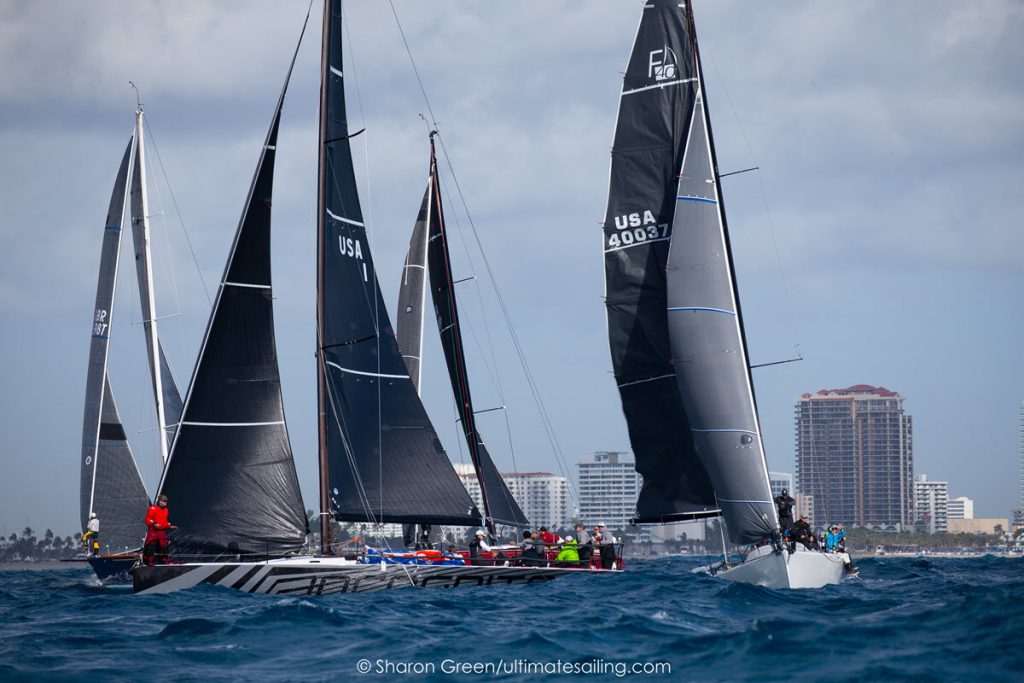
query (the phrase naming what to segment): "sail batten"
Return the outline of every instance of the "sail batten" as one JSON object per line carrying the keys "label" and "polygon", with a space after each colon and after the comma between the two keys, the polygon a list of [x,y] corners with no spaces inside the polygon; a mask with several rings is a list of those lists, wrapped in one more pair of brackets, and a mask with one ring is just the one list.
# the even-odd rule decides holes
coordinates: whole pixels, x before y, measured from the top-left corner
{"label": "sail batten", "polygon": [[330,552],[328,521],[425,523],[477,525],[481,516],[454,471],[417,394],[382,297],[367,236],[356,185],[345,102],[342,51],[343,26],[340,0],[325,2],[321,95],[318,249],[318,363],[322,527],[326,551]]}

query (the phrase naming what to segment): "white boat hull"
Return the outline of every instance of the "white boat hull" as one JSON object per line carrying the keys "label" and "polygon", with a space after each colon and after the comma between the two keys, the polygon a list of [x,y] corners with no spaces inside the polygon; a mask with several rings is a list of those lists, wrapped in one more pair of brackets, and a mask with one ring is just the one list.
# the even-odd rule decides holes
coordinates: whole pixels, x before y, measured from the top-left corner
{"label": "white boat hull", "polygon": [[407,587],[432,587],[447,588],[546,581],[572,574],[589,573],[619,573],[619,570],[597,570],[585,568],[406,564],[365,564],[343,558],[291,558],[260,562],[219,562],[148,566],[137,566],[132,573],[134,594],[161,594],[190,588],[203,584],[218,585],[246,592],[279,595],[323,595],[351,592],[364,592]]}
{"label": "white boat hull", "polygon": [[806,550],[802,545],[797,544],[794,554],[786,550],[776,553],[769,544],[756,549],[749,554],[743,563],[715,575],[724,579],[778,589],[797,588],[819,588],[827,585],[838,584],[848,575],[847,564],[852,566],[850,556],[845,553],[827,553]]}

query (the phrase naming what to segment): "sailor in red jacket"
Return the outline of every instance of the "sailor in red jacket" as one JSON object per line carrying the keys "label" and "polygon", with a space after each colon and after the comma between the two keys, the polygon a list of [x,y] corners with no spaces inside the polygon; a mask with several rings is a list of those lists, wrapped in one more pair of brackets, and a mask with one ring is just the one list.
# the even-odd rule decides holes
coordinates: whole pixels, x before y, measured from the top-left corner
{"label": "sailor in red jacket", "polygon": [[146,515],[147,533],[143,553],[143,563],[149,566],[154,566],[154,554],[156,563],[163,564],[171,563],[168,553],[168,546],[167,529],[178,529],[169,523],[168,519],[169,511],[167,507],[168,499],[166,495],[161,494],[158,498],[156,504],[149,507]]}

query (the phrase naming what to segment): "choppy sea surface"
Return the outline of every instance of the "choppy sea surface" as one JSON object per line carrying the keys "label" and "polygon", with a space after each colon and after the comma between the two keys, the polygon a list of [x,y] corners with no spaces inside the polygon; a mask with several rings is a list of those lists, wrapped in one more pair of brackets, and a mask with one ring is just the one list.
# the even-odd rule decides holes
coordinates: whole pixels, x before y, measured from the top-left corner
{"label": "choppy sea surface", "polygon": [[859,681],[1024,681],[1024,560],[989,557],[966,559],[865,558],[858,561],[861,578],[819,590],[779,591],[732,583],[690,572],[701,559],[673,557],[630,561],[626,574],[568,577],[541,585],[453,589],[415,589],[313,598],[250,595],[210,586],[163,596],[133,597],[128,589],[99,587],[87,568],[0,571],[0,680],[76,680],[220,681],[484,680]]}

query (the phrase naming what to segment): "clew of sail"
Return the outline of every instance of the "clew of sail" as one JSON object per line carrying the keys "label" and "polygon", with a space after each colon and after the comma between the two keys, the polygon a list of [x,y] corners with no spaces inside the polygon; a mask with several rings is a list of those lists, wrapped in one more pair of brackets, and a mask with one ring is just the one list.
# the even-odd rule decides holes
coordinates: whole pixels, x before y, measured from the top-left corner
{"label": "clew of sail", "polygon": [[643,475],[643,486],[637,504],[637,522],[664,522],[717,515],[714,493],[705,465],[699,459],[690,426],[691,418],[677,388],[667,320],[666,270],[676,207],[676,184],[696,98],[696,64],[689,24],[677,1],[654,0],[646,3],[623,82],[612,153],[608,206],[603,229],[608,332],[612,363],[638,471]]}
{"label": "clew of sail", "polygon": [[121,423],[110,386],[107,367],[117,270],[128,175],[132,157],[133,137],[126,148],[114,186],[106,219],[92,325],[83,427],[81,477],[80,481],[81,523],[84,530],[91,514],[96,514],[101,524],[101,548],[104,553],[125,551],[139,547],[146,532],[141,513],[148,504],[148,497]]}
{"label": "clew of sail", "polygon": [[446,232],[433,136],[431,134],[431,155],[428,188],[424,198],[429,227],[428,248],[428,267],[431,293],[440,336],[461,426],[480,486],[487,523],[493,533],[494,524],[500,524],[525,528],[529,526],[529,521],[512,495],[496,467],[478,430],[472,402]]}
{"label": "clew of sail", "polygon": [[259,160],[218,291],[159,490],[171,499],[175,524],[180,528],[173,538],[173,551],[181,555],[202,555],[284,553],[300,549],[306,540],[307,524],[284,414],[274,328],[270,249],[274,161],[283,100],[294,63],[293,57]]}
{"label": "clew of sail", "polygon": [[482,517],[456,475],[417,394],[393,331],[378,283],[358,196],[352,161],[345,102],[342,51],[342,16],[340,0],[326,2],[321,93],[318,258],[318,366],[321,431],[321,511],[325,518],[347,521],[475,525]]}

